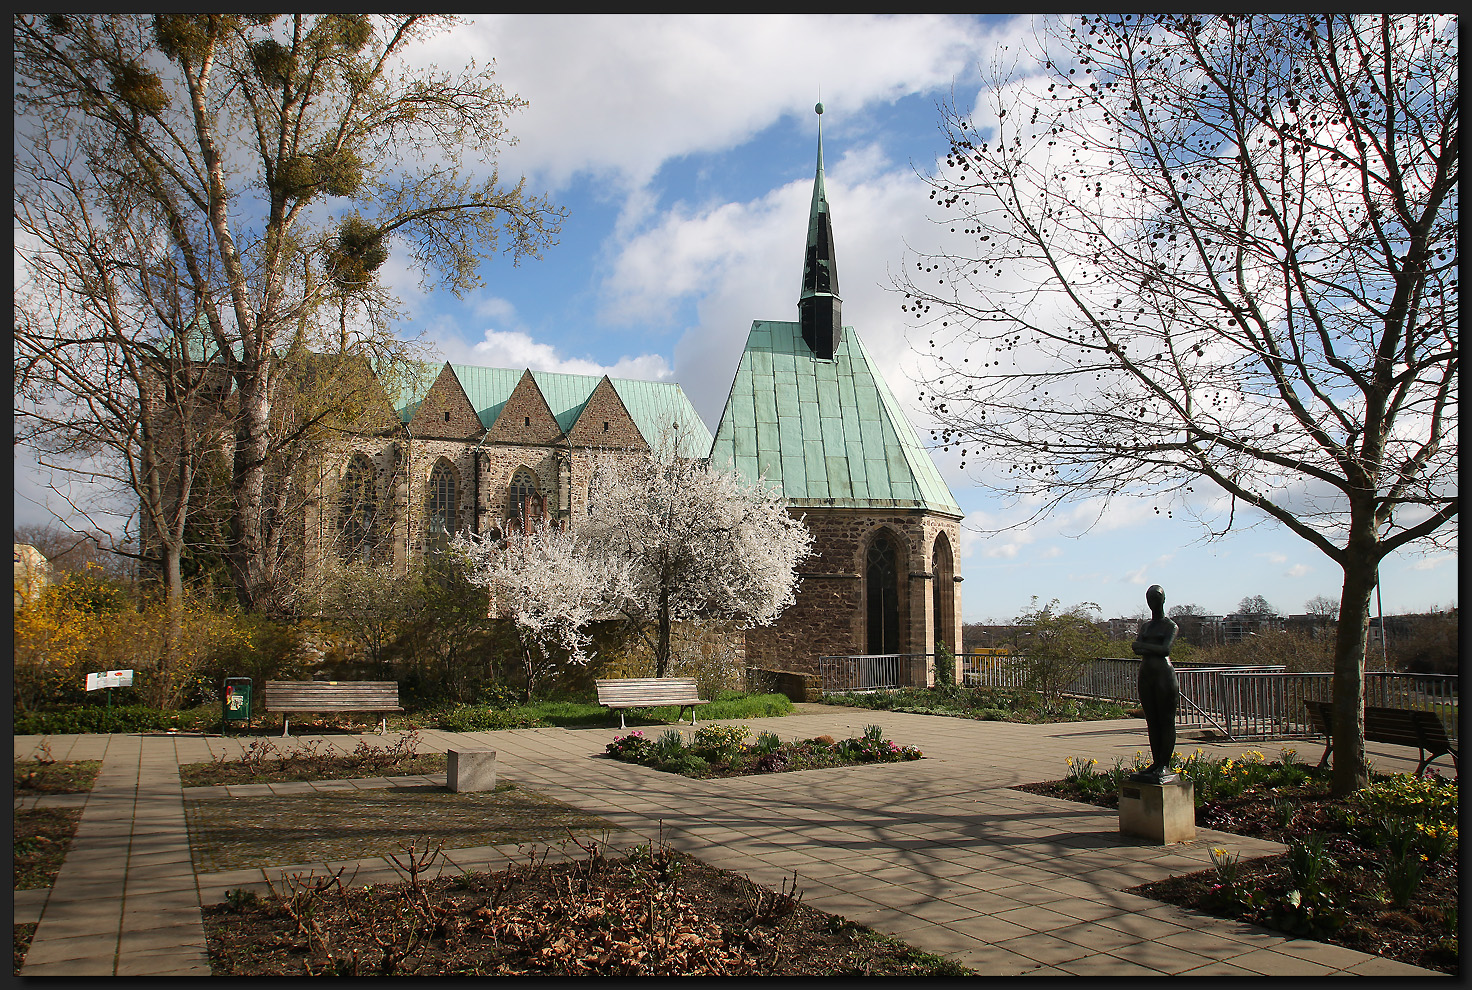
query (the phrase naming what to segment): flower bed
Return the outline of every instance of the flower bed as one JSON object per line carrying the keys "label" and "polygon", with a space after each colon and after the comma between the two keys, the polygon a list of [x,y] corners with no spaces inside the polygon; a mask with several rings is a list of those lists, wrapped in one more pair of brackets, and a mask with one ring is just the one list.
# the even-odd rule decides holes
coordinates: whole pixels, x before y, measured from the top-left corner
{"label": "flower bed", "polygon": [[613,758],[691,777],[725,777],[921,759],[924,755],[916,747],[900,746],[884,738],[880,726],[868,725],[861,736],[837,741],[827,736],[784,743],[776,734],[764,730],[749,743],[750,729],[737,725],[711,725],[700,728],[689,742],[676,730],[668,730],[657,739],[647,739],[640,730],[616,737],[605,749]]}
{"label": "flower bed", "polygon": [[[1211,850],[1213,869],[1141,885],[1131,892],[1219,916],[1234,917],[1293,935],[1337,944],[1443,972],[1459,973],[1457,783],[1405,774],[1375,775],[1371,785],[1344,799],[1330,795],[1329,770],[1299,764],[1290,748],[1275,762],[1254,751],[1237,758],[1211,759],[1197,752],[1177,765],[1194,780],[1198,827],[1274,839],[1289,846],[1286,854],[1244,861],[1222,849]],[[1065,779],[1018,786],[1023,790],[1115,808],[1122,779],[1146,762],[1138,754],[1132,764],[1101,769],[1096,759],[1070,759]]]}

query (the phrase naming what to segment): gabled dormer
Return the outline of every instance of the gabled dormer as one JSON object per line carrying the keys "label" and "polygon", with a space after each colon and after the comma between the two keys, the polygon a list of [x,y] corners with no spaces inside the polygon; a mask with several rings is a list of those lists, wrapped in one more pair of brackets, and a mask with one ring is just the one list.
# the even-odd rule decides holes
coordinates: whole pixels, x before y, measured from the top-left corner
{"label": "gabled dormer", "polygon": [[563,431],[531,372],[525,370],[487,433],[487,441],[528,445],[550,445],[562,439]]}
{"label": "gabled dormer", "polygon": [[633,419],[609,377],[605,375],[592,392],[568,434],[568,439],[578,446],[617,448],[641,448],[647,446],[639,428]]}
{"label": "gabled dormer", "polygon": [[483,429],[482,424],[451,366],[445,363],[410,419],[408,426],[411,436],[422,438],[467,440],[479,437]]}

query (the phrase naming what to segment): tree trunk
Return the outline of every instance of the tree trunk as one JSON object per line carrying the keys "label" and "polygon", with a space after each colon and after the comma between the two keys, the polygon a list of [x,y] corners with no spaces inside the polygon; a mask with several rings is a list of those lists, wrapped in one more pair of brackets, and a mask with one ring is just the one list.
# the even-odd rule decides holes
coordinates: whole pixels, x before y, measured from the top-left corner
{"label": "tree trunk", "polygon": [[661,592],[661,601],[658,619],[658,633],[656,651],[656,677],[668,677],[670,658],[671,619],[670,621],[669,594],[667,590]]}
{"label": "tree trunk", "polygon": [[269,399],[265,374],[258,373],[247,376],[247,388],[241,388],[232,482],[234,501],[231,520],[230,571],[240,606],[247,612],[256,610],[261,603],[261,594],[267,581],[263,518],[266,461],[268,452]]}
{"label": "tree trunk", "polygon": [[167,600],[171,603],[178,603],[182,598],[182,557],[180,546],[171,542],[161,541],[162,567]]}
{"label": "tree trunk", "polygon": [[1364,748],[1364,671],[1370,598],[1376,584],[1378,560],[1374,550],[1373,520],[1368,540],[1353,533],[1345,555],[1340,617],[1336,633],[1333,687],[1333,751],[1332,794],[1345,796],[1367,785],[1369,777]]}

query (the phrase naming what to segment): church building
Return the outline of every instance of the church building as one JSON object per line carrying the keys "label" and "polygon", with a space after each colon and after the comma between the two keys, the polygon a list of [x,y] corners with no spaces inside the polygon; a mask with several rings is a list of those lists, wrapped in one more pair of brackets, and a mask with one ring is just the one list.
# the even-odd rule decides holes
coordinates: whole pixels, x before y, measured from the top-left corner
{"label": "church building", "polygon": [[355,436],[318,461],[320,471],[305,512],[305,574],[320,574],[328,557],[392,564],[394,572],[404,574],[436,542],[463,531],[483,536],[517,526],[522,516],[570,523],[584,514],[594,458],[600,451],[642,451],[676,438],[685,456],[704,457],[711,435],[678,384],[454,364],[439,365],[418,365],[418,375],[387,401],[380,429]]}
{"label": "church building", "polygon": [[844,326],[830,213],[825,191],[820,116],[817,161],[796,321],[755,320],[751,328],[714,438],[677,384],[455,364],[421,365],[408,385],[383,391],[378,422],[347,437],[317,460],[302,525],[304,578],[323,574],[330,560],[367,560],[405,574],[435,542],[461,531],[488,535],[515,527],[522,516],[547,517],[574,525],[585,513],[593,457],[602,450],[647,450],[675,430],[685,454],[776,489],[815,535],[814,552],[802,565],[796,600],[773,625],[745,633],[748,666],[822,676],[822,656],[900,655],[900,683],[933,682],[937,645],[959,655],[961,602],[955,564],[963,513],[854,327]]}
{"label": "church building", "polygon": [[831,219],[825,192],[820,115],[817,160],[797,321],[753,321],[711,449],[712,466],[779,488],[792,513],[803,518],[815,537],[814,554],[804,564],[796,601],[774,625],[747,632],[746,661],[753,667],[820,674],[820,657],[884,654],[912,655],[901,679],[914,685],[933,681],[937,643],[959,655],[961,602],[955,564],[962,511],[854,328],[843,324]]}

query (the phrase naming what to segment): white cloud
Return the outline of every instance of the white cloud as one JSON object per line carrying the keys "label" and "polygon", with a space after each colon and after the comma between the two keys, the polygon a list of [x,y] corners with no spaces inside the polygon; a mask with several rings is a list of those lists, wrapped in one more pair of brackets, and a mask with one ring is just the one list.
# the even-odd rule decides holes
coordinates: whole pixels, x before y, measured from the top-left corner
{"label": "white cloud", "polygon": [[535,340],[527,334],[519,331],[486,330],[481,340],[470,346],[453,337],[440,337],[438,343],[445,360],[477,366],[522,369],[563,373],[658,381],[672,381],[673,371],[662,355],[652,354],[622,357],[610,365],[562,354],[553,346]]}
{"label": "white cloud", "polygon": [[1286,563],[1288,558],[1284,554],[1275,552],[1257,553],[1255,556],[1266,558],[1271,563],[1275,565]]}
{"label": "white cloud", "polygon": [[1437,569],[1448,564],[1455,564],[1458,558],[1456,554],[1440,554],[1418,560],[1410,566],[1412,570],[1421,571],[1427,571]]}
{"label": "white cloud", "polygon": [[471,18],[469,25],[419,47],[413,58],[419,64],[445,66],[495,60],[498,81],[530,104],[508,121],[520,143],[502,155],[507,172],[529,173],[555,190],[581,171],[609,177],[613,196],[644,186],[666,162],[691,154],[726,150],[742,144],[784,116],[809,112],[820,91],[851,107],[945,88],[965,72],[993,35],[975,19],[944,16],[548,15],[488,15]]}
{"label": "white cloud", "polygon": [[1294,578],[1299,578],[1311,572],[1312,568],[1304,564],[1295,564],[1283,573],[1285,577]]}

